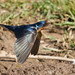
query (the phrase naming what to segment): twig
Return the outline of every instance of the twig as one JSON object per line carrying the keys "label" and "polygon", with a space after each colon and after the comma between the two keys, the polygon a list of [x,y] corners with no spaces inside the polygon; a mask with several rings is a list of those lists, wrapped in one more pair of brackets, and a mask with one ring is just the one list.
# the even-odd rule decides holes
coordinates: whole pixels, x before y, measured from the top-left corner
{"label": "twig", "polygon": [[5,58],[14,59],[15,58],[16,60],[16,55],[8,54],[8,53],[4,51],[0,51],[0,58]]}
{"label": "twig", "polygon": [[[58,60],[69,61],[75,63],[75,59],[73,59],[62,57],[51,56],[39,55],[34,55],[36,56],[32,55],[29,55],[29,58],[32,59],[46,59],[50,60],[48,59]],[[7,58],[11,59],[16,60],[16,56],[15,55],[7,54],[9,55],[3,54],[4,55],[0,54],[0,58]]]}
{"label": "twig", "polygon": [[16,55],[8,54],[8,53],[4,51],[0,51],[0,61],[16,61],[17,60]]}
{"label": "twig", "polygon": [[49,59],[47,60],[51,59],[56,60],[61,60],[66,61],[75,62],[75,59],[72,59],[63,57],[51,56],[46,55],[48,56],[42,55],[35,55],[37,56],[30,55],[29,58],[36,59]]}

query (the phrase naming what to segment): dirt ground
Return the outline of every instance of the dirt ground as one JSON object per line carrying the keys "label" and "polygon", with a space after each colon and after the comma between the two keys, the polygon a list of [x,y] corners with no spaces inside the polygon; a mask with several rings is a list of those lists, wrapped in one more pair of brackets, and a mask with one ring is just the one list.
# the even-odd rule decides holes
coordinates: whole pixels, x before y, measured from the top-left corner
{"label": "dirt ground", "polygon": [[[37,59],[27,59],[27,61],[23,64],[19,64],[18,62],[4,61],[0,61],[0,75],[75,75],[75,64],[74,64],[71,62],[64,61],[54,60],[47,60],[39,59],[41,60]],[[49,25],[45,30],[42,30],[43,33],[52,37],[56,38],[59,41],[53,40],[48,39],[50,38],[45,38],[45,36],[42,36],[42,38],[39,51],[38,54],[40,54],[52,56],[60,56],[64,57],[75,58],[75,50],[74,52],[75,48],[73,46],[73,49],[70,45],[69,47],[65,44],[64,46],[62,41],[64,37],[65,39],[64,30],[64,29],[68,28],[66,27],[55,26],[50,24]],[[12,33],[5,29],[0,28],[0,51],[5,51],[12,54],[16,54],[14,52],[14,43],[16,39]],[[47,51],[41,51],[44,50],[44,47],[49,48],[54,48],[66,51],[67,52],[59,52],[51,51],[45,52]],[[68,51],[66,50],[71,50],[69,54],[67,53]],[[74,33],[73,36],[75,36],[75,31],[72,32]]]}

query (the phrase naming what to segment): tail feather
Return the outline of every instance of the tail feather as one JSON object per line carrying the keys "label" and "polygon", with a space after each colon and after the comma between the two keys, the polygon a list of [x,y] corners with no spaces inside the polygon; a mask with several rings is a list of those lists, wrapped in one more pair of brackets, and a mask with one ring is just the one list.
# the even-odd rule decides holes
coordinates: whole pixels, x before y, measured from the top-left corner
{"label": "tail feather", "polygon": [[4,27],[11,31],[15,31],[14,30],[16,26],[10,26],[2,24],[0,24],[0,26]]}

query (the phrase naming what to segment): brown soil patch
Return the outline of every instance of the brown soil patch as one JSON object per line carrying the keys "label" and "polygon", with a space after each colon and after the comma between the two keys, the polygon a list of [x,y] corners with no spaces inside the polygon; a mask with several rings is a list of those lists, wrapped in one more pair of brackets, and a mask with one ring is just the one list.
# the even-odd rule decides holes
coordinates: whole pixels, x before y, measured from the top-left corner
{"label": "brown soil patch", "polygon": [[[0,75],[75,75],[75,65],[73,63],[69,62],[53,60],[45,60],[31,59],[27,59],[27,60],[24,64],[20,64],[16,62],[2,61],[0,61]],[[65,50],[69,50],[69,49],[73,50],[69,53],[73,58],[75,58],[75,54],[74,50],[75,48],[72,49],[73,48],[69,48],[65,46],[63,46],[63,42],[62,42],[64,35],[64,31],[65,27],[61,28],[53,25],[49,25],[44,31],[43,29],[44,34],[48,35],[57,39],[58,40],[59,40],[59,42],[57,41],[51,40],[47,38],[46,39],[43,35],[41,42],[40,48],[38,54],[44,54],[54,56],[63,56],[63,57],[68,54],[65,52],[61,53],[59,52],[55,52],[49,51],[46,53],[42,51],[43,49],[43,47],[58,48],[56,49]],[[9,53],[14,54],[15,54],[14,51],[14,43],[16,39],[13,34],[8,31],[4,29],[0,29],[0,48],[1,52],[3,50]],[[67,56],[71,58],[69,55]],[[74,30],[73,34],[75,32]]]}

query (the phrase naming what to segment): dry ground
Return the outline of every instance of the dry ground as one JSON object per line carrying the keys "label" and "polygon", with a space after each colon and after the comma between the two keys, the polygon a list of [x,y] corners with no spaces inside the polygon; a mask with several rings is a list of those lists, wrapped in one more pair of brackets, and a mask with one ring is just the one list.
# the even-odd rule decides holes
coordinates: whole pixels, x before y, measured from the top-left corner
{"label": "dry ground", "polygon": [[[27,59],[27,61],[23,64],[19,64],[18,62],[4,61],[0,61],[0,75],[75,75],[75,64],[71,63],[71,62],[52,60],[45,60],[41,59],[43,60],[33,59]],[[63,45],[63,38],[65,38],[64,29],[68,28],[66,27],[55,26],[50,24],[49,25],[44,31],[43,29],[42,33],[45,33],[43,34],[48,35],[57,39],[59,41],[54,40],[50,40],[50,39],[45,37],[44,35],[42,38],[40,48],[38,54],[40,54],[52,56],[60,56],[64,57],[66,56],[70,58],[73,58],[71,57],[75,58],[75,48],[69,47],[68,47],[65,45]],[[13,34],[5,29],[2,29],[1,27],[0,32],[0,51],[5,51],[12,54],[16,54],[14,52],[14,43],[16,39]],[[64,52],[60,52],[50,51],[46,52],[48,51],[41,51],[44,50],[44,47],[49,48],[54,48],[62,50],[64,50]],[[72,50],[69,52],[67,51]],[[75,31],[72,32],[75,33]],[[73,35],[75,35],[74,33]]]}

